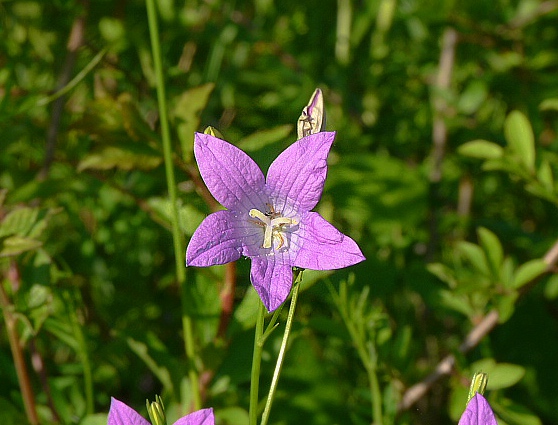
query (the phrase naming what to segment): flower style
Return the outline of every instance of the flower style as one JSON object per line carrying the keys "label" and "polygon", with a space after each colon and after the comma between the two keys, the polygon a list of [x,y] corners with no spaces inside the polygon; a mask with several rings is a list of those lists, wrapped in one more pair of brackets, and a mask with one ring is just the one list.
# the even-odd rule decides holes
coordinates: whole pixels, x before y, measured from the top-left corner
{"label": "flower style", "polygon": [[474,397],[469,402],[466,409],[461,417],[458,425],[498,425],[493,412],[487,400],[480,393],[476,393]]}
{"label": "flower style", "polygon": [[292,283],[292,267],[325,270],[343,268],[360,262],[365,259],[355,241],[340,232],[317,213],[311,211],[317,204],[321,196],[327,172],[327,157],[335,136],[335,132],[320,132],[303,138],[295,142],[279,155],[270,166],[266,178],[253,160],[241,150],[222,140],[207,134],[195,133],[194,153],[203,179],[212,195],[227,209],[213,213],[206,217],[192,236],[186,252],[186,265],[203,267],[237,261],[242,255],[251,258],[251,281],[268,311],[274,311],[287,299]]}
{"label": "flower style", "polygon": [[[133,409],[124,403],[114,398],[111,398],[111,405],[108,417],[108,425],[149,425],[151,424]],[[177,420],[173,425],[215,425],[213,409],[210,408],[197,411],[190,414]]]}

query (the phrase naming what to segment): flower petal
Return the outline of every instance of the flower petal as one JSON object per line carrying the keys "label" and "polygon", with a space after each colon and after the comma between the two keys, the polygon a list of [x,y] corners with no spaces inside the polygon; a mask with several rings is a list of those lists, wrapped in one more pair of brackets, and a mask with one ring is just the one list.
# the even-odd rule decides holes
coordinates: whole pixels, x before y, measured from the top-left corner
{"label": "flower petal", "polygon": [[209,190],[218,202],[229,209],[236,209],[241,204],[247,212],[256,205],[263,206],[268,202],[264,195],[265,179],[259,167],[249,156],[232,144],[207,134],[195,133],[194,153],[201,175]]}
{"label": "flower petal", "polygon": [[341,268],[356,264],[366,259],[360,249],[354,240],[339,231],[316,212],[309,212],[300,223],[299,237],[297,243],[299,246],[293,264],[298,267],[316,270],[328,270]]}
{"label": "flower petal", "polygon": [[236,218],[235,212],[225,210],[213,213],[206,217],[194,233],[188,245],[186,252],[186,266],[192,266],[205,267],[213,265],[223,264],[234,261],[240,258],[242,250],[239,228],[243,223]]}
{"label": "flower petal", "polygon": [[215,425],[215,421],[212,407],[207,409],[203,409],[192,413],[176,421],[173,425]]}
{"label": "flower petal", "polygon": [[149,422],[140,415],[133,409],[124,403],[114,398],[111,398],[111,403],[110,410],[108,416],[108,425],[150,425]]}
{"label": "flower petal", "polygon": [[290,292],[292,284],[292,268],[283,257],[284,253],[277,253],[274,255],[252,258],[251,273],[251,281],[265,306],[269,312],[276,310],[287,298]]}
{"label": "flower petal", "polygon": [[298,211],[308,211],[315,207],[321,196],[327,172],[327,157],[335,136],[335,132],[320,132],[303,138],[295,142],[279,155],[270,166],[267,175],[266,183],[270,190],[270,194],[276,203],[275,207],[281,212],[284,208],[280,202],[291,205]]}
{"label": "flower petal", "polygon": [[469,402],[466,409],[460,419],[459,425],[498,425],[493,412],[488,402],[481,394],[477,393]]}

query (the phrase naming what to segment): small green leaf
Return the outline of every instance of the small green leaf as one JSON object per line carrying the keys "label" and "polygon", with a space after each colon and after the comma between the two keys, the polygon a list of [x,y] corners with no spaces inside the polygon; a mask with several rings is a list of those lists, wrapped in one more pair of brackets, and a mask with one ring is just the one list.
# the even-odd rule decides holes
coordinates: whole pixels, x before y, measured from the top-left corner
{"label": "small green leaf", "polygon": [[497,236],[493,232],[483,227],[477,228],[477,233],[480,243],[483,248],[490,265],[491,269],[495,276],[498,276],[500,268],[502,264],[503,260],[503,249],[501,244]]}
{"label": "small green leaf", "polygon": [[78,165],[78,171],[82,171],[87,169],[106,170],[116,168],[128,171],[133,169],[148,170],[155,168],[162,162],[162,158],[155,150],[144,144],[136,143],[123,143],[116,146],[104,146],[99,148],[94,152],[86,156]]}
{"label": "small green leaf", "polygon": [[493,142],[488,141],[480,139],[461,144],[458,149],[458,153],[462,155],[474,158],[485,159],[497,159],[502,157],[504,153],[504,149],[499,145]]}
{"label": "small green leaf", "polygon": [[294,126],[287,124],[268,129],[258,131],[242,139],[238,144],[240,148],[248,152],[256,151],[270,144],[283,140],[289,136]]}
{"label": "small green leaf", "polygon": [[533,171],[535,163],[535,148],[533,132],[529,121],[525,115],[518,111],[512,111],[507,117],[504,126],[504,131],[506,139],[510,148],[519,158],[529,171]]}
{"label": "small green leaf", "polygon": [[536,425],[542,425],[542,421],[525,407],[507,399],[499,399],[496,401],[491,401],[491,407],[497,415],[506,424]]}
{"label": "small green leaf", "polygon": [[544,293],[545,297],[549,300],[554,300],[558,298],[558,275],[554,274],[548,279],[544,288]]}
{"label": "small green leaf", "polygon": [[0,246],[0,258],[7,257],[16,256],[27,251],[33,250],[39,248],[42,244],[42,242],[36,240],[15,235],[7,238],[3,240]]}
{"label": "small green leaf", "polygon": [[488,374],[488,381],[487,390],[494,390],[511,387],[521,380],[525,374],[525,368],[518,365],[507,363],[497,363],[492,370],[486,371]]}
{"label": "small green leaf", "polygon": [[187,90],[175,99],[174,106],[171,111],[171,118],[174,120],[182,150],[182,154],[185,162],[189,163],[193,158],[193,151],[194,133],[197,131],[200,124],[200,113],[206,106],[210,95],[214,87],[214,83],[208,83],[203,85]]}
{"label": "small green leaf", "polygon": [[474,310],[471,306],[467,298],[463,296],[457,295],[454,291],[444,290],[440,290],[438,294],[440,298],[439,303],[446,308],[463,314],[468,317],[472,317],[474,313]]}
{"label": "small green leaf", "polygon": [[24,207],[22,208],[18,208],[13,210],[7,214],[0,224],[0,237],[12,235],[26,236],[33,226],[39,213],[39,209]]}
{"label": "small green leaf", "polygon": [[558,112],[558,98],[551,98],[543,100],[539,106],[540,111],[557,110]]}
{"label": "small green leaf", "polygon": [[431,263],[426,266],[428,271],[437,277],[442,281],[446,283],[449,287],[453,289],[457,287],[458,282],[453,273],[451,268],[441,263]]}
{"label": "small green leaf", "polygon": [[457,244],[457,248],[473,266],[477,270],[488,276],[490,275],[490,270],[487,258],[483,250],[480,246],[466,241],[462,241]]}
{"label": "small green leaf", "polygon": [[548,266],[543,260],[539,259],[535,259],[527,262],[518,267],[514,275],[513,283],[513,287],[517,289],[530,282],[534,279],[542,274],[547,270]]}
{"label": "small green leaf", "polygon": [[550,192],[554,190],[554,182],[552,170],[550,164],[547,160],[543,160],[541,163],[537,172],[537,177],[542,186],[548,191]]}
{"label": "small green leaf", "polygon": [[514,291],[505,295],[497,296],[495,303],[495,307],[499,314],[499,320],[498,320],[500,324],[505,323],[513,314],[515,310],[515,305],[518,295],[518,293]]}

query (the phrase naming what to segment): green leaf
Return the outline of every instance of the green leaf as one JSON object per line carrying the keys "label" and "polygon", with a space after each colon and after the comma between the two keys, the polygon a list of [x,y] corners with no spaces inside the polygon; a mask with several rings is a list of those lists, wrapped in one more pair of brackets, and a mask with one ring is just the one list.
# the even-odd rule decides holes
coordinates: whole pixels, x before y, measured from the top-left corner
{"label": "green leaf", "polygon": [[497,159],[503,157],[504,149],[499,145],[493,142],[488,141],[480,139],[461,144],[458,149],[458,153],[462,155],[474,158],[485,159]]}
{"label": "green leaf", "polygon": [[473,316],[474,310],[471,306],[467,298],[463,296],[457,294],[453,291],[445,290],[440,290],[438,294],[440,298],[439,301],[440,305],[445,307],[451,310],[461,313],[466,316],[469,317]]}
{"label": "green leaf", "polygon": [[506,424],[529,425],[542,425],[541,420],[525,407],[507,399],[490,402],[491,406],[494,411]]}
{"label": "green leaf", "polygon": [[558,111],[558,98],[550,98],[543,100],[539,106],[539,110],[544,111],[553,110]]}
{"label": "green leaf", "polygon": [[158,152],[146,145],[138,143],[128,143],[115,146],[105,146],[98,148],[95,152],[88,155],[79,163],[78,168],[80,172],[87,169],[106,170],[116,168],[129,171],[133,169],[148,170],[152,169],[160,165],[162,158]]}
{"label": "green leaf", "polygon": [[483,227],[477,228],[477,233],[480,243],[483,248],[487,258],[488,258],[489,264],[494,275],[495,276],[499,277],[499,271],[503,261],[503,249],[501,244],[497,236],[493,232]]}
{"label": "green leaf", "polygon": [[490,370],[482,371],[488,373],[488,381],[487,390],[494,390],[511,387],[521,380],[525,374],[525,368],[519,365],[507,363],[498,363]]}
{"label": "green leaf", "polygon": [[529,171],[533,171],[535,163],[535,148],[533,131],[527,117],[522,113],[518,111],[512,111],[507,117],[504,126],[504,131],[506,139],[511,149],[519,158],[519,159]]}
{"label": "green leaf", "polygon": [[513,283],[513,287],[517,289],[530,282],[534,279],[542,274],[547,270],[548,266],[543,260],[539,259],[535,259],[527,262],[518,267],[514,275]]}
{"label": "green leaf", "polygon": [[7,238],[3,240],[0,246],[0,258],[5,257],[16,256],[25,252],[39,248],[43,243],[34,239],[22,237],[15,235]]}
{"label": "green leaf", "polygon": [[39,213],[39,209],[24,207],[22,208],[18,208],[13,210],[7,214],[0,224],[0,238],[10,235],[26,236],[34,225]]}
{"label": "green leaf", "polygon": [[292,133],[293,126],[289,124],[286,124],[269,129],[258,131],[242,139],[238,144],[241,149],[248,152],[256,151],[270,144],[272,144],[285,139]]}
{"label": "green leaf", "polygon": [[428,271],[437,277],[442,281],[446,283],[449,287],[453,289],[458,286],[458,282],[453,273],[451,268],[441,263],[431,263],[426,266]]}
{"label": "green leaf", "polygon": [[558,298],[558,275],[554,274],[548,279],[544,288],[544,293],[545,297],[549,300],[554,300]]}
{"label": "green leaf", "polygon": [[552,170],[549,162],[545,158],[541,163],[537,172],[537,178],[541,184],[547,191],[552,192],[554,189],[554,182]]}
{"label": "green leaf", "polygon": [[199,129],[200,123],[200,114],[207,104],[210,95],[214,87],[214,83],[208,83],[201,86],[190,89],[184,92],[174,100],[174,106],[171,111],[171,117],[175,122],[176,127],[182,150],[184,161],[188,163],[192,161],[193,157],[193,151],[194,133]]}
{"label": "green leaf", "polygon": [[503,295],[497,296],[495,303],[495,307],[499,314],[499,323],[505,323],[513,314],[515,310],[515,306],[518,295],[518,293],[514,291],[514,292]]}
{"label": "green leaf", "polygon": [[480,246],[466,241],[462,241],[457,244],[457,248],[472,265],[476,269],[489,277],[490,271],[487,258],[483,250]]}
{"label": "green leaf", "polygon": [[145,343],[136,340],[130,337],[129,336],[126,340],[129,347],[145,364],[159,380],[163,386],[164,390],[174,393],[174,388],[169,370],[164,366],[157,365],[157,363],[149,353],[148,347]]}

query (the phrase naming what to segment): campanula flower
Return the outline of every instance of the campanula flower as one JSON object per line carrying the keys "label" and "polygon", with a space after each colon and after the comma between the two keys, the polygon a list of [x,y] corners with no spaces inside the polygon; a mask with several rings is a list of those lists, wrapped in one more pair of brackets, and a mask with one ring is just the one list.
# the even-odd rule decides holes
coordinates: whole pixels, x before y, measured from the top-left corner
{"label": "campanula flower", "polygon": [[237,147],[211,135],[195,133],[194,152],[202,178],[215,199],[228,209],[213,213],[206,217],[192,236],[186,252],[186,265],[203,267],[231,262],[243,256],[251,259],[251,281],[268,311],[274,311],[287,299],[292,283],[292,267],[325,270],[343,268],[360,262],[365,259],[354,240],[340,232],[317,213],[312,211],[321,197],[327,172],[327,157],[335,136],[335,132],[319,132],[296,141],[278,156],[270,166],[266,178],[252,159]]}
{"label": "campanula flower", "polygon": [[458,425],[498,425],[493,412],[487,400],[480,393],[476,393],[474,396],[469,402],[466,409],[461,417]]}
{"label": "campanula flower", "polygon": [[[111,398],[111,405],[108,417],[108,425],[149,425],[151,424],[133,409],[124,403],[114,398]],[[173,425],[215,425],[213,409],[210,408],[197,411],[190,414],[177,420]]]}

